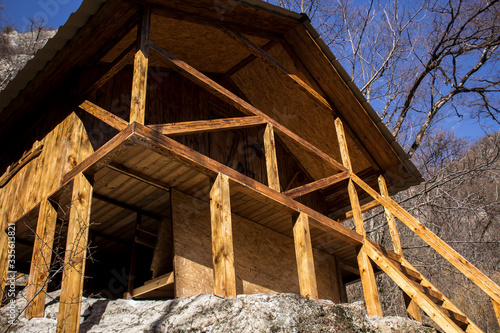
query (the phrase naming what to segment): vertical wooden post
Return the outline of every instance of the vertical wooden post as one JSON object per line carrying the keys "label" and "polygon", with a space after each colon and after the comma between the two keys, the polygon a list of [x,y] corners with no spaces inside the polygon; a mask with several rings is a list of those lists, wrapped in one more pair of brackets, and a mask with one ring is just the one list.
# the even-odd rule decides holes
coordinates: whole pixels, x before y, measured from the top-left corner
{"label": "vertical wooden post", "polygon": [[212,186],[210,193],[211,227],[212,231],[212,247],[214,280],[214,295],[221,297],[228,297],[232,298],[236,297],[236,283],[234,263],[233,241],[230,200],[229,179],[226,175],[220,173]]}
{"label": "vertical wooden post", "polygon": [[268,182],[268,186],[274,190],[280,192],[280,185],[276,154],[275,139],[273,126],[271,124],[267,124],[264,134],[264,142],[265,154],[267,173]]}
{"label": "vertical wooden post", "polygon": [[31,302],[26,309],[25,316],[29,319],[33,317],[43,317],[44,313],[47,285],[50,270],[52,254],[52,250],[57,219],[57,211],[48,199],[44,199],[40,204],[36,233],[33,250],[29,277],[28,281],[27,300]]}
{"label": "vertical wooden post", "polygon": [[149,50],[148,44],[150,33],[151,9],[149,5],[145,5],[142,20],[138,28],[138,50],[135,55],[132,88],[131,96],[130,123],[137,122],[143,124],[145,123],[146,93],[147,89],[148,62]]}
{"label": "vertical wooden post", "polygon": [[141,223],[142,219],[142,215],[141,213],[137,213],[136,215],[136,219],[134,236],[132,242],[131,256],[129,274],[127,291],[125,294],[125,298],[128,299],[132,299],[135,278],[136,264],[136,259],[137,243],[136,243],[138,235],[138,228]]}
{"label": "vertical wooden post", "polygon": [[5,230],[6,226],[4,221],[0,221],[0,228],[1,226],[0,233],[0,303],[2,299],[3,300],[6,283],[7,279],[9,262],[8,259],[8,236]]}
{"label": "vertical wooden post", "polygon": [[493,306],[496,317],[499,324],[500,327],[500,304],[494,300],[492,299]]}
{"label": "vertical wooden post", "polygon": [[61,292],[57,326],[57,332],[78,332],[80,323],[82,294],[87,246],[90,218],[91,204],[93,187],[87,178],[81,173],[75,177],[73,182],[72,201],[69,217],[66,250]]}
{"label": "vertical wooden post", "polygon": [[[369,258],[366,253],[363,246],[359,249],[357,257],[360,274],[367,311],[368,316],[382,316],[382,311],[378,292],[373,268]],[[349,196],[353,213],[353,217],[357,232],[366,238],[366,233],[362,216],[362,213],[359,202],[359,198],[353,181],[349,178],[348,188]],[[352,173],[352,166],[348,151],[347,142],[342,122],[338,117],[335,121],[335,123],[343,165]]]}
{"label": "vertical wooden post", "polygon": [[[393,243],[394,252],[403,257],[403,252],[397,228],[396,222],[394,216],[388,208],[384,208],[392,241]],[[389,194],[386,181],[384,177],[381,174],[378,179],[379,187],[381,196],[385,198],[389,198]]]}
{"label": "vertical wooden post", "polygon": [[297,264],[300,290],[300,294],[311,299],[318,300],[318,295],[315,270],[312,246],[311,242],[309,224],[309,217],[301,212],[293,227],[293,231]]}
{"label": "vertical wooden post", "polygon": [[[394,215],[386,208],[384,208],[393,245],[394,251],[396,253],[403,257],[403,252],[400,240]],[[407,310],[411,317],[420,322],[422,321],[420,310],[418,306],[407,294],[403,292],[405,303]],[[379,187],[381,195],[385,198],[389,198],[389,194],[386,181],[384,177],[381,174],[378,179]]]}

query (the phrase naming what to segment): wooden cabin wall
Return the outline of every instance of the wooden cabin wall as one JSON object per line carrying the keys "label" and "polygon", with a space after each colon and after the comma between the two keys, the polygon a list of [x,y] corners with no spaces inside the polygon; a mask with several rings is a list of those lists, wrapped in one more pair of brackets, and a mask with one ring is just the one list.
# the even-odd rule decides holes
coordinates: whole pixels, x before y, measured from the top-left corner
{"label": "wooden cabin wall", "polygon": [[[237,289],[237,294],[249,294],[275,292],[284,292],[299,293],[296,258],[293,239],[289,237],[278,233],[237,215],[232,214],[233,241]],[[185,297],[199,294],[200,293],[213,293],[213,280],[211,236],[211,225],[209,204],[178,191],[172,190],[172,213],[174,244],[174,259],[176,291],[176,297]],[[329,299],[335,302],[340,302],[340,291],[343,287],[336,283],[335,257],[318,250],[314,249],[314,257],[319,297],[323,299]],[[290,218],[290,229],[293,222]]]}
{"label": "wooden cabin wall", "polygon": [[83,123],[75,113],[72,113],[39,141],[43,144],[43,149],[40,155],[25,166],[0,190],[1,195],[0,210],[8,223],[13,222],[32,209],[42,200],[57,190],[60,186],[63,175],[69,171],[93,152]]}

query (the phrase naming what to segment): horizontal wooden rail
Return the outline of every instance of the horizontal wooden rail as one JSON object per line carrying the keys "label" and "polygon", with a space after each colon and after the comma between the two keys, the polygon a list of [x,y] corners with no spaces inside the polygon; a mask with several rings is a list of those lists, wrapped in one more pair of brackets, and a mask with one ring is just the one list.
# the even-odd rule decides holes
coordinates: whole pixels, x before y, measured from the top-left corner
{"label": "horizontal wooden rail", "polygon": [[162,60],[170,66],[176,71],[198,85],[204,88],[222,100],[244,113],[251,116],[260,116],[267,122],[272,125],[276,132],[278,132],[288,137],[310,152],[318,156],[336,169],[342,171],[348,171],[345,167],[334,159],[296,134],[244,100],[234,94],[183,61],[177,58],[153,42],[149,42],[150,49],[160,55]]}
{"label": "horizontal wooden rail", "polygon": [[465,259],[446,243],[436,235],[429,230],[420,222],[393,200],[389,198],[384,198],[373,189],[355,174],[351,173],[351,177],[355,183],[359,186],[366,192],[379,202],[435,250],[463,274],[480,288],[495,302],[500,303],[500,287],[494,283],[491,279]]}
{"label": "horizontal wooden rail", "polygon": [[296,198],[327,187],[335,184],[341,181],[349,178],[349,172],[343,172],[329,177],[327,177],[319,180],[284,192],[284,194],[292,198]]}
{"label": "horizontal wooden rail", "polygon": [[228,118],[208,120],[192,121],[178,123],[156,124],[147,126],[153,129],[160,132],[163,134],[172,136],[175,135],[184,135],[193,134],[201,132],[210,132],[246,128],[265,124],[266,120],[259,116],[247,116],[245,117]]}
{"label": "horizontal wooden rail", "polygon": [[[360,207],[362,213],[377,207],[381,205],[377,200],[374,200],[365,204]],[[344,221],[353,217],[353,212],[351,209],[349,212],[348,210],[345,214],[338,218],[339,221]]]}
{"label": "horizontal wooden rail", "polygon": [[87,100],[78,106],[82,109],[112,127],[120,131],[126,128],[129,125],[126,121],[119,117],[102,108]]}

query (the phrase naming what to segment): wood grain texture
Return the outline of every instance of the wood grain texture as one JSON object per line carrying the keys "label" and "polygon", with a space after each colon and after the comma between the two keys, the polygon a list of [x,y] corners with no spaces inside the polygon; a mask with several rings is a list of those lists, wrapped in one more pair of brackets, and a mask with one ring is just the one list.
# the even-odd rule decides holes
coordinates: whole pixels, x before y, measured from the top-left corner
{"label": "wood grain texture", "polygon": [[152,129],[160,132],[163,134],[171,136],[176,135],[187,135],[202,132],[211,132],[229,130],[246,128],[255,126],[265,124],[265,120],[261,117],[257,116],[247,116],[249,117],[227,118],[208,120],[203,120],[187,122],[164,124],[147,125]]}
{"label": "wood grain texture", "polygon": [[500,326],[500,303],[496,302],[497,301],[492,300],[492,302],[494,310],[497,320]]}
{"label": "wood grain texture", "polygon": [[459,254],[446,243],[428,229],[419,221],[400,206],[393,200],[389,198],[385,198],[380,195],[357,176],[353,174],[351,178],[365,191],[387,208],[401,221],[454,266],[468,278],[484,291],[490,297],[495,301],[500,300],[500,287],[497,285],[488,277]]}
{"label": "wood grain texture", "polygon": [[272,125],[268,124],[266,127],[264,134],[264,148],[266,164],[267,176],[268,186],[277,192],[281,192],[280,181],[277,159],[276,152],[275,133]]}
{"label": "wood grain texture", "polygon": [[59,124],[40,141],[44,148],[39,156],[28,163],[16,174],[1,191],[6,194],[1,197],[0,208],[6,223],[13,223],[37,206],[40,202],[56,191],[60,186],[63,175],[72,169],[85,158],[94,152],[81,119],[73,112]]}
{"label": "wood grain texture", "polygon": [[324,92],[328,99],[340,114],[342,118],[349,126],[353,133],[366,148],[373,158],[380,166],[382,170],[389,171],[391,175],[391,179],[387,179],[392,185],[403,186],[406,180],[411,179],[417,180],[421,175],[412,176],[389,143],[374,123],[370,116],[357,99],[340,74],[335,68],[317,43],[302,24],[285,34],[285,40],[290,47],[301,60],[306,68],[317,80],[318,84]]}
{"label": "wood grain texture", "polygon": [[0,220],[0,226],[2,226],[0,233],[0,299],[3,299],[9,267],[8,254],[8,237],[5,231],[6,226]]}
{"label": "wood grain texture", "polygon": [[359,249],[358,256],[357,255],[360,276],[362,284],[363,292],[368,316],[383,316],[382,310],[380,302],[379,295],[376,283],[373,267],[367,254],[365,250],[365,245]]}
{"label": "wood grain texture", "polygon": [[301,213],[294,224],[293,229],[295,249],[298,271],[300,290],[300,295],[311,299],[318,300],[318,294],[313,254],[309,226],[309,217],[303,213]]}
{"label": "wood grain texture", "polygon": [[[293,237],[289,237],[237,215],[232,213],[234,254],[236,259],[235,264],[237,294],[248,294],[272,292],[285,292],[300,293]],[[211,249],[210,204],[173,189],[172,196],[175,260],[176,297],[184,297],[213,292],[213,275]],[[340,302],[336,290],[337,286],[332,278],[331,264],[335,257],[313,247],[314,264],[316,273],[319,298]],[[292,229],[292,218],[288,217],[288,228]]]}
{"label": "wood grain texture", "polygon": [[150,48],[160,55],[161,55],[165,62],[182,75],[203,87],[233,107],[248,115],[261,116],[278,131],[298,143],[301,147],[323,159],[335,169],[345,171],[345,168],[331,157],[279,123],[250,104],[215,82],[189,65],[174,56],[154,43],[150,42]]}
{"label": "wood grain texture", "polygon": [[337,183],[350,177],[347,172],[343,172],[338,174],[304,185],[284,192],[284,194],[292,198],[296,198],[307,194],[316,191],[320,190]]}
{"label": "wood grain texture", "polygon": [[40,204],[35,240],[34,244],[29,277],[28,282],[27,299],[31,301],[24,315],[29,319],[33,317],[44,317],[45,302],[48,280],[50,273],[51,260],[52,256],[52,249],[57,219],[57,211],[50,201],[45,198]]}
{"label": "wood grain texture", "polygon": [[78,106],[82,109],[114,128],[120,131],[128,126],[127,122],[121,118],[109,112],[102,108],[87,100]]}
{"label": "wood grain texture", "polygon": [[368,242],[364,246],[369,257],[407,294],[421,307],[423,311],[427,313],[431,319],[432,319],[446,332],[453,332],[460,333],[465,332],[446,314],[450,314],[450,311],[442,308],[434,303],[426,294],[422,292],[401,272],[387,258]]}
{"label": "wood grain texture", "polygon": [[130,119],[130,123],[137,122],[144,124],[145,122],[147,85],[148,72],[149,42],[151,23],[151,9],[149,5],[145,5],[143,12],[141,23],[138,30],[138,42],[139,46],[134,59],[134,71],[132,85]]}
{"label": "wood grain texture", "polygon": [[236,297],[236,283],[234,263],[233,239],[230,200],[229,180],[227,176],[219,173],[210,192],[211,229],[212,231],[212,250],[214,278],[214,294],[220,297],[227,297],[232,298]]}
{"label": "wood grain texture", "polygon": [[92,194],[92,185],[84,175],[80,173],[73,179],[73,190],[68,229],[65,259],[57,324],[57,332],[78,332],[80,322],[83,287],[88,235],[89,231]]}

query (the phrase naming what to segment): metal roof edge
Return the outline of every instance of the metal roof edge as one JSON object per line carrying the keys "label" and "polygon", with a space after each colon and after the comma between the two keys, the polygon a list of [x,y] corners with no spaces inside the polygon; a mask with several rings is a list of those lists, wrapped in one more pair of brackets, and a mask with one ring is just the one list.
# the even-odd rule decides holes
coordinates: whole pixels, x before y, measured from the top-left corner
{"label": "metal roof edge", "polygon": [[4,110],[27,86],[36,76],[55,56],[76,34],[101,7],[108,0],[84,0],[78,9],[72,13],[64,25],[60,26],[57,32],[52,38],[48,40],[44,47],[38,51],[32,59],[28,61],[24,67],[19,71],[14,79],[8,83],[7,87],[0,93],[0,115]]}
{"label": "metal roof edge", "polygon": [[351,90],[356,98],[389,143],[410,173],[416,178],[407,182],[405,187],[397,186],[396,185],[397,191],[419,184],[424,181],[420,173],[409,157],[392,134],[383,123],[375,110],[371,106],[354,82],[336,58],[331,50],[321,38],[319,34],[311,24],[309,20],[305,20],[302,24],[322,50],[334,67]]}

